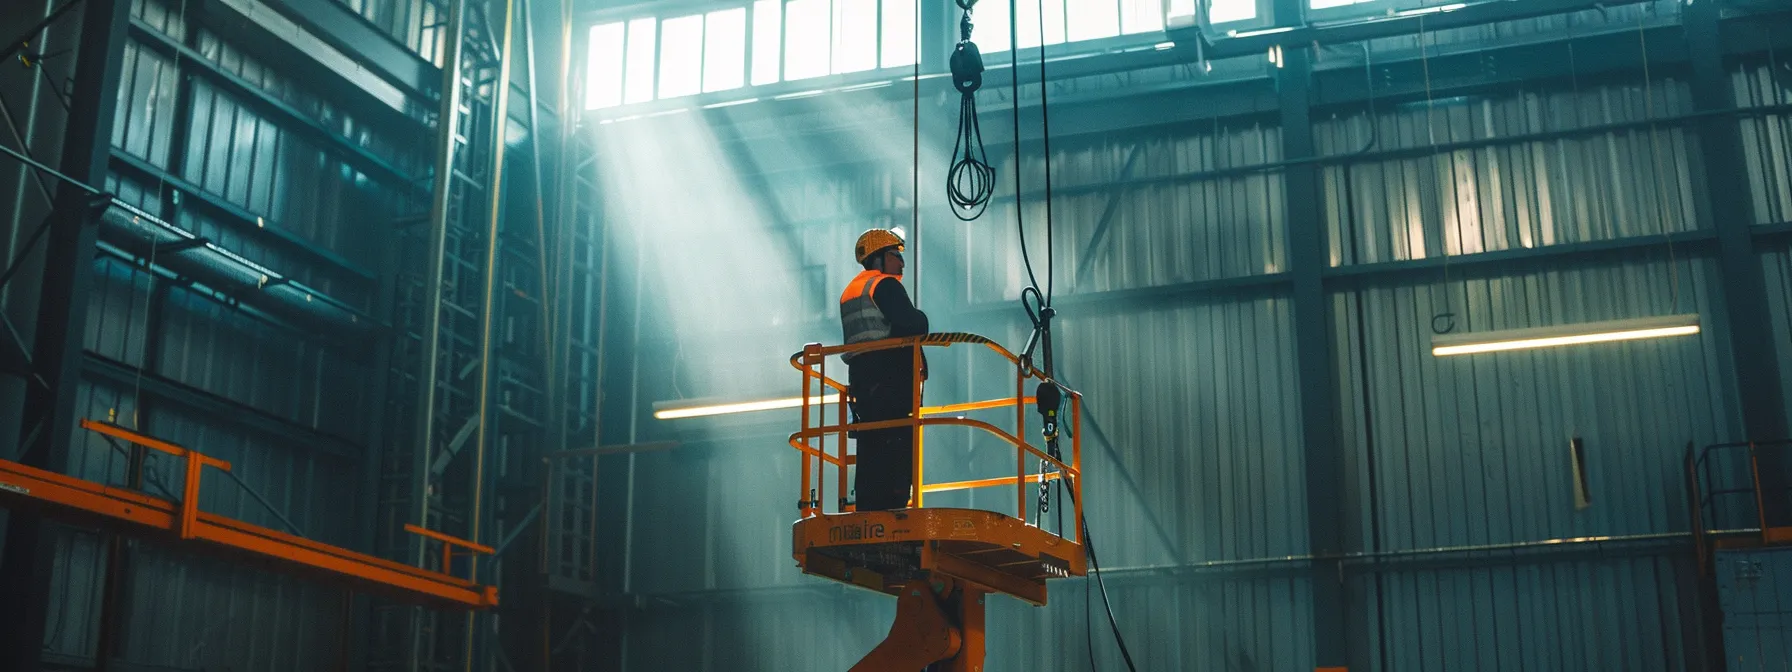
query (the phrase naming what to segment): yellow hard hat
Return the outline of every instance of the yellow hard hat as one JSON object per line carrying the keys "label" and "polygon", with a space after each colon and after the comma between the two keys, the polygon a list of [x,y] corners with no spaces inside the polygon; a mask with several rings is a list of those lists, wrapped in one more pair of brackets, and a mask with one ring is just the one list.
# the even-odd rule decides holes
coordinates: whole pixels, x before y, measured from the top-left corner
{"label": "yellow hard hat", "polygon": [[870,229],[861,234],[855,245],[855,258],[861,264],[872,255],[880,251],[893,246],[900,252],[905,248],[902,238],[892,231],[887,229]]}

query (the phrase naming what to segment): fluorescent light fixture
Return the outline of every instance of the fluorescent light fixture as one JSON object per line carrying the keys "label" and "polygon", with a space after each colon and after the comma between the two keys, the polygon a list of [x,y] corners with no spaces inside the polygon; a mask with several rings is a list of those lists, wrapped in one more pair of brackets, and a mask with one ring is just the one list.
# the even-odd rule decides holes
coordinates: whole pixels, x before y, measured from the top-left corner
{"label": "fluorescent light fixture", "polygon": [[761,99],[755,97],[739,100],[716,103],[703,106],[703,109],[715,109],[747,104],[757,102]]}
{"label": "fluorescent light fixture", "polygon": [[1160,51],[1173,49],[1176,46],[1174,42],[1164,42],[1155,44],[1155,49]]}
{"label": "fluorescent light fixture", "polygon": [[1463,3],[1452,4],[1406,10],[1395,12],[1395,16],[1402,17],[1409,17],[1437,13],[1441,13],[1454,11],[1462,9],[1469,5]]}
{"label": "fluorescent light fixture", "polygon": [[1284,27],[1279,27],[1256,30],[1245,31],[1229,30],[1227,34],[1232,38],[1242,38],[1255,37],[1290,32],[1296,28],[1289,26]]}
{"label": "fluorescent light fixture", "polygon": [[844,92],[857,91],[880,88],[886,87],[892,85],[894,80],[885,80],[849,86],[837,89],[837,91]]}
{"label": "fluorescent light fixture", "polygon": [[1433,356],[1444,356],[1553,347],[1582,344],[1646,339],[1696,334],[1700,332],[1700,323],[1698,314],[1680,315],[1596,322],[1547,327],[1470,333],[1437,335],[1432,338]]}
{"label": "fluorescent light fixture", "polygon": [[[658,402],[654,404],[655,409],[654,418],[662,420],[667,420],[783,409],[800,407],[803,401],[801,397],[735,402],[711,402],[695,401],[673,402]],[[840,394],[834,393],[811,398],[812,402],[818,404],[836,404],[840,402]]]}
{"label": "fluorescent light fixture", "polygon": [[772,100],[782,101],[810,97],[820,95],[827,92],[822,89],[817,89],[774,96]]}

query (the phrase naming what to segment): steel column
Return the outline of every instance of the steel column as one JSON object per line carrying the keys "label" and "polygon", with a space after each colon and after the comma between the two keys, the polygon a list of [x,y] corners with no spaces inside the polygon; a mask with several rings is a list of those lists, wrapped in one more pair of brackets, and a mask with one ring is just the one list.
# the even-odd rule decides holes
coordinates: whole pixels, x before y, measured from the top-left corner
{"label": "steel column", "polygon": [[[444,29],[442,96],[437,118],[437,142],[429,226],[429,240],[425,260],[423,312],[416,437],[419,443],[415,457],[412,501],[417,521],[427,521],[425,482],[434,449],[434,433],[443,292],[443,270],[454,178],[454,166],[462,88],[459,81],[463,77],[461,49],[465,30],[464,0],[451,0],[447,25]],[[414,543],[414,562],[421,564],[423,544]]]}
{"label": "steel column", "polygon": [[[487,189],[490,200],[484,272],[483,309],[479,354],[478,420],[471,473],[470,542],[479,543],[483,523],[487,517],[484,496],[489,487],[486,469],[489,448],[496,442],[498,417],[493,408],[494,374],[499,354],[494,344],[493,321],[499,307],[493,296],[499,283],[499,269],[504,213],[504,176],[512,59],[511,51],[516,0],[506,0],[505,5],[496,82],[493,86],[492,173]],[[478,627],[480,619],[476,613],[466,619],[464,665],[467,672],[487,666],[475,664],[476,656],[483,657],[489,653],[490,646],[480,646],[483,636]],[[479,576],[478,556],[469,556],[470,577],[477,581]]]}
{"label": "steel column", "polygon": [[[1750,233],[1754,220],[1738,121],[1730,116],[1703,117],[1696,127],[1702,153],[1710,228],[1717,232],[1719,275],[1728,319],[1727,332],[1738,389],[1745,441],[1788,439],[1782,382],[1773,361],[1777,361],[1771,312],[1765,291],[1765,281]],[[1697,110],[1722,110],[1735,106],[1724,56],[1727,51],[1720,32],[1721,7],[1715,2],[1692,2],[1682,9],[1682,23],[1692,66],[1691,99]],[[1763,498],[1763,512],[1769,525],[1780,526],[1792,524],[1792,501],[1787,500],[1785,461],[1777,450],[1762,453],[1762,486]]]}
{"label": "steel column", "polygon": [[[1336,425],[1336,411],[1340,403],[1333,380],[1334,367],[1329,346],[1329,320],[1323,274],[1327,264],[1324,222],[1319,208],[1317,170],[1313,162],[1303,162],[1284,169],[1284,197],[1300,402],[1310,553],[1325,559],[1341,554],[1345,504],[1340,479],[1344,462]],[[1294,161],[1315,156],[1311,110],[1312,46],[1274,47],[1283,161]],[[1348,665],[1343,577],[1339,563],[1333,558],[1313,561],[1311,575],[1315,664],[1321,668]],[[1276,0],[1275,11],[1277,17],[1298,17],[1304,8],[1301,0]]]}
{"label": "steel column", "polygon": [[[450,0],[443,45],[441,94],[436,123],[437,139],[428,234],[422,294],[422,316],[416,415],[415,451],[412,456],[409,504],[412,510],[406,518],[428,524],[428,483],[429,464],[435,452],[436,403],[440,352],[444,266],[455,173],[454,169],[462,94],[462,46],[465,30],[465,0]],[[422,613],[415,609],[408,624],[410,644],[405,660],[414,669],[423,657]],[[418,538],[410,540],[405,555],[408,562],[423,567],[425,544]]]}
{"label": "steel column", "polygon": [[[45,295],[40,302],[32,354],[34,374],[47,385],[28,388],[24,405],[20,463],[60,472],[66,471],[67,453],[74,425],[76,397],[82,364],[82,345],[98,227],[90,193],[66,180],[57,186],[41,286]],[[104,185],[129,17],[129,2],[122,0],[91,0],[85,3],[70,109],[59,169],[77,181]],[[39,517],[13,511],[6,532],[5,555],[0,564],[0,624],[0,659],[17,665],[14,669],[32,672],[40,668],[55,544],[52,534]]]}

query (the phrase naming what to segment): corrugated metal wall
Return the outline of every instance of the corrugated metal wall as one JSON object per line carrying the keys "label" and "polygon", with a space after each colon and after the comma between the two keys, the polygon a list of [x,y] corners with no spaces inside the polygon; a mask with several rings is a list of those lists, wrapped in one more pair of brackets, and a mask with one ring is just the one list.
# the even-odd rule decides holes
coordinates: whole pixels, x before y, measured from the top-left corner
{"label": "corrugated metal wall", "polygon": [[[1760,255],[1774,330],[1775,334],[1792,334],[1792,245],[1783,244],[1774,249],[1762,251]],[[1776,339],[1779,369],[1782,380],[1792,380],[1792,343],[1785,339]],[[1792,399],[1788,399],[1788,412],[1792,414]]]}
{"label": "corrugated metal wall", "polygon": [[[1735,385],[1715,338],[1662,339],[1591,348],[1550,349],[1470,357],[1439,358],[1429,355],[1431,316],[1442,307],[1441,292],[1464,293],[1455,306],[1461,330],[1482,331],[1673,313],[1666,284],[1670,273],[1666,261],[1634,257],[1618,263],[1460,279],[1443,288],[1434,283],[1371,288],[1333,295],[1341,397],[1350,401],[1342,416],[1348,460],[1361,507],[1357,515],[1374,529],[1364,537],[1364,548],[1386,551],[1577,537],[1661,533],[1688,529],[1680,459],[1689,443],[1708,446],[1736,435],[1738,423],[1724,401]],[[1709,263],[1697,260],[1680,271],[1691,276],[1683,312],[1707,313]],[[1570,439],[1581,438],[1591,506],[1576,509]]]}
{"label": "corrugated metal wall", "polygon": [[1687,660],[1693,634],[1677,615],[1691,607],[1680,581],[1695,571],[1688,559],[1659,557],[1614,558],[1391,572],[1357,582],[1362,587],[1366,609],[1353,617],[1365,619],[1372,627],[1367,653],[1354,657],[1352,669],[1397,670],[1512,670],[1516,669],[1635,670],[1703,669]]}
{"label": "corrugated metal wall", "polygon": [[[1684,231],[1696,228],[1688,154],[1695,150],[1678,128],[1630,128],[1385,160],[1357,162],[1327,169],[1323,178],[1332,266],[1361,264],[1549,246]],[[1692,108],[1684,83],[1660,79],[1647,86],[1629,82],[1571,89],[1535,88],[1433,104],[1419,101],[1375,115],[1372,131],[1363,115],[1315,123],[1315,139],[1323,155],[1343,154],[1372,142],[1375,149],[1394,150],[1568,131],[1687,114]]]}
{"label": "corrugated metal wall", "polygon": [[[108,186],[122,199],[252,263],[264,266],[367,315],[377,310],[376,268],[384,261],[382,224],[396,218],[404,189],[367,174],[321,133],[352,138],[363,150],[403,172],[417,172],[424,161],[417,150],[354,118],[313,84],[293,80],[202,25],[196,2],[138,0],[132,10],[141,33],[127,44],[113,138],[116,171]],[[85,417],[108,419],[229,461],[242,486],[215,470],[204,476],[203,510],[339,545],[361,547],[373,493],[363,493],[368,436],[378,408],[367,380],[375,358],[371,346],[224,300],[214,291],[154,274],[127,253],[98,254],[84,345],[97,372],[84,382],[77,409]],[[132,542],[124,602],[122,660],[170,669],[315,670],[337,665],[348,632],[343,592],[248,565],[195,557],[169,547]],[[91,660],[97,643],[101,586],[107,567],[107,541],[97,534],[67,529],[60,537],[48,637],[49,655],[63,661]],[[127,455],[99,437],[81,432],[71,450],[71,474],[112,485],[125,483]],[[172,459],[153,453],[146,463],[146,488],[153,493],[179,493],[184,476]],[[241,405],[241,414],[221,414],[194,401],[210,398]],[[195,192],[170,197],[175,179]]]}

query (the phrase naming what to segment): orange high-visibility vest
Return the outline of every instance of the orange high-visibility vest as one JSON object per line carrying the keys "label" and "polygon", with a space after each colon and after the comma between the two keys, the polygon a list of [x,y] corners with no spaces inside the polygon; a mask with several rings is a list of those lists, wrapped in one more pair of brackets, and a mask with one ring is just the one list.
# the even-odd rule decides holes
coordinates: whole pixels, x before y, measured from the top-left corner
{"label": "orange high-visibility vest", "polygon": [[[900,281],[901,277],[874,270],[865,270],[855,277],[842,294],[840,301],[844,343],[853,344],[889,338],[891,331],[890,323],[873,299],[874,289],[883,278],[893,278]],[[851,355],[842,357],[850,362]]]}

